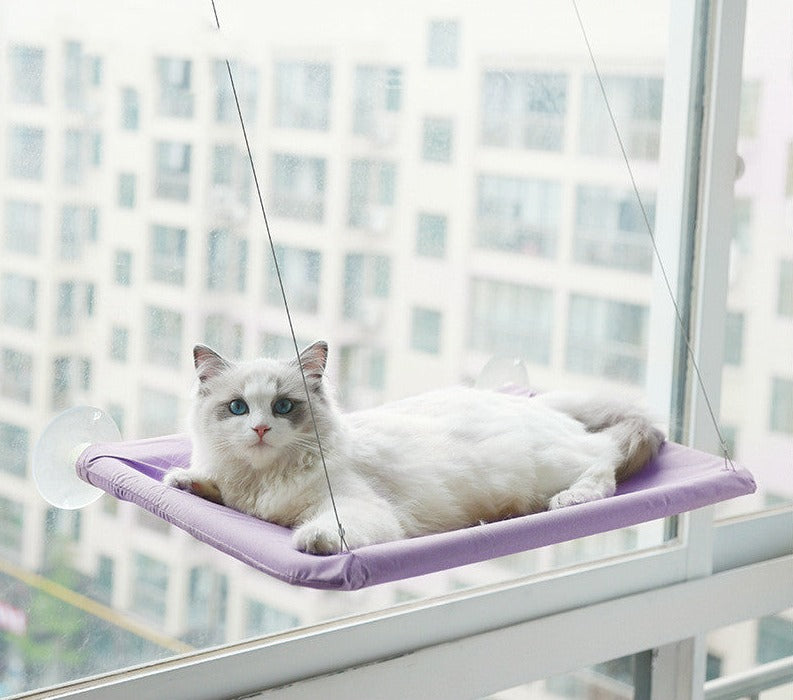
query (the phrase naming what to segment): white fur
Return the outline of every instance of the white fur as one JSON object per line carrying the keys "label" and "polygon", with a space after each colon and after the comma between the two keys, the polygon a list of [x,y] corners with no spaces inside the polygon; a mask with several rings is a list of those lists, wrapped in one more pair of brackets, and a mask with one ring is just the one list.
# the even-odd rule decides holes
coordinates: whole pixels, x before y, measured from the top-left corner
{"label": "white fur", "polygon": [[[368,410],[344,414],[337,409],[322,379],[327,347],[317,343],[301,354],[325,459],[347,545],[352,547],[460,528],[487,521],[590,501],[612,495],[616,486],[615,471],[632,458],[631,450],[645,450],[642,457],[654,454],[663,437],[635,407],[555,393],[528,398],[464,388],[435,391]],[[169,472],[166,483],[192,491],[204,481],[217,486],[226,505],[257,517],[294,528],[294,547],[313,553],[338,553],[340,539],[309,414],[303,405],[300,422],[273,413],[273,401],[285,395],[295,401],[306,401],[298,364],[264,359],[249,363],[232,364],[196,348],[196,362],[202,382],[191,412],[193,454],[190,469]],[[244,398],[251,411],[244,416],[226,416],[222,411],[234,398]],[[265,424],[269,427],[261,444],[255,426]]]}

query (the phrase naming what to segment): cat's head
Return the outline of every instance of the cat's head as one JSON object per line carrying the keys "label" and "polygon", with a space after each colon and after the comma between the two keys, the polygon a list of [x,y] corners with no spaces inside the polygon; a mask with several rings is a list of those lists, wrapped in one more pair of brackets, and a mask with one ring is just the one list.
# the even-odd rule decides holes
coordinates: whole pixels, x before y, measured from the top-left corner
{"label": "cat's head", "polygon": [[325,425],[331,407],[326,399],[323,381],[328,349],[326,343],[320,341],[305,349],[296,360],[288,361],[261,359],[250,362],[231,362],[206,346],[198,345],[193,350],[198,385],[191,416],[191,428],[195,446],[211,450],[213,459],[226,459],[245,462],[254,468],[264,468],[290,451],[297,458],[304,449],[316,450],[314,427],[306,392],[307,386],[315,418],[319,425]]}

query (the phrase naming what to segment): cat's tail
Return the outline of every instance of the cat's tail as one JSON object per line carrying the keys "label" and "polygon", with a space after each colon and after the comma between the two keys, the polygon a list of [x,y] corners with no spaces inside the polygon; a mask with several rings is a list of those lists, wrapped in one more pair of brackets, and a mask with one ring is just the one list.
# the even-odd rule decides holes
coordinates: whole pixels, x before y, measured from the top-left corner
{"label": "cat's tail", "polygon": [[620,400],[597,397],[589,397],[574,393],[553,392],[536,397],[552,408],[567,414],[582,423],[589,432],[606,431],[610,433],[619,447],[622,458],[616,469],[615,474],[618,483],[625,480],[643,468],[657,453],[665,438],[664,433],[655,427],[647,412],[634,404]]}

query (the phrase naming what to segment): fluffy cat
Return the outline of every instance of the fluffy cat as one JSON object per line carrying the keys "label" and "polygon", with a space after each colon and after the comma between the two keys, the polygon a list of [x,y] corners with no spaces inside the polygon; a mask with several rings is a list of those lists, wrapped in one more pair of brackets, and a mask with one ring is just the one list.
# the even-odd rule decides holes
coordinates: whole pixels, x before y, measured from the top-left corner
{"label": "fluffy cat", "polygon": [[654,456],[664,437],[640,409],[611,399],[586,399],[573,394],[550,393],[530,398],[460,387],[431,392],[367,410],[343,414],[337,407],[324,379],[328,347],[317,341],[291,362],[266,359],[234,364],[203,345],[193,348],[199,388],[191,409],[190,426],[193,453],[189,469],[172,469],[164,482],[251,515],[294,529],[293,544],[299,550],[323,555],[340,552],[341,542],[318,450],[301,371],[305,374],[331,484],[349,548],[460,528],[480,523],[596,500],[614,494],[616,483],[630,476]]}

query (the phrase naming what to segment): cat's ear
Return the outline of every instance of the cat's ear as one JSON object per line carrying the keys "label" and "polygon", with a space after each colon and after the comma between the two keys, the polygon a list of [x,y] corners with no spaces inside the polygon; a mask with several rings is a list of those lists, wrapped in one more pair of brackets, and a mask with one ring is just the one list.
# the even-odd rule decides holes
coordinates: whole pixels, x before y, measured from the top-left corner
{"label": "cat's ear", "polygon": [[318,384],[323,378],[327,360],[328,346],[325,341],[318,341],[313,344],[301,352],[299,359],[306,379]]}
{"label": "cat's ear", "polygon": [[196,345],[193,350],[194,362],[195,367],[198,378],[202,383],[220,374],[229,368],[230,364],[216,352],[209,348],[203,345]]}

